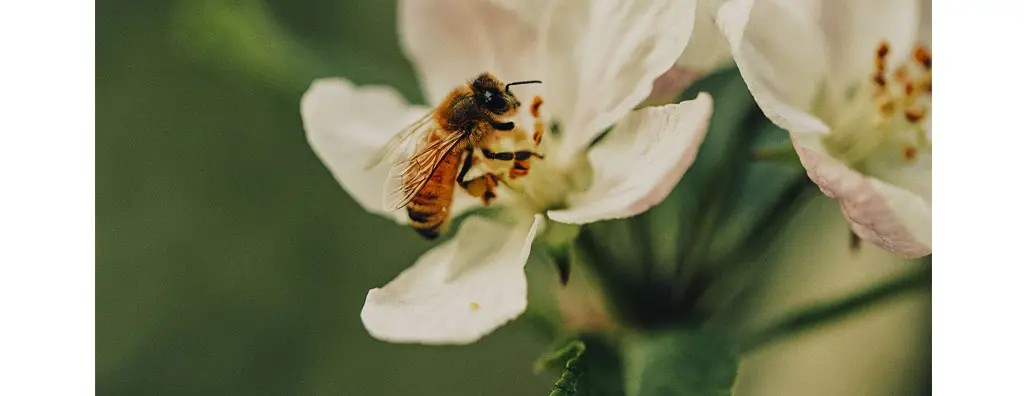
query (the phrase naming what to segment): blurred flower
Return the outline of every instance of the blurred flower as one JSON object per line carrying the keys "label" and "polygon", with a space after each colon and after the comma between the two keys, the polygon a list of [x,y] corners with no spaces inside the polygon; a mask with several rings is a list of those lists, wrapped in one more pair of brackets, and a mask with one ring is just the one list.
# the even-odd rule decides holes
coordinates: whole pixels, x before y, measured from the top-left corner
{"label": "blurred flower", "polygon": [[931,67],[929,29],[930,17],[918,0],[881,1],[731,0],[720,8],[717,22],[730,43],[733,56],[755,100],[769,119],[790,132],[794,147],[810,178],[828,195],[838,200],[853,232],[891,252],[907,257],[919,257],[931,253]]}
{"label": "blurred flower", "polygon": [[[452,239],[431,250],[389,284],[368,293],[361,317],[372,336],[392,342],[445,343],[471,343],[524,312],[526,305],[526,280],[523,271],[534,238],[547,218],[561,223],[578,224],[637,215],[663,200],[691,164],[706,131],[712,103],[706,93],[689,102],[634,110],[651,92],[653,81],[673,64],[690,38],[695,1],[556,1],[535,7],[509,1],[498,4],[483,0],[412,0],[399,2],[399,33],[405,50],[418,73],[429,103],[436,105],[451,89],[486,70],[506,81],[541,79],[544,85],[516,87],[519,98],[543,97],[550,130],[540,142],[544,160],[535,160],[529,174],[501,187],[493,206],[504,208],[499,217],[468,216]],[[342,79],[317,80],[301,100],[302,115],[310,144],[348,193],[367,210],[403,221],[406,214],[385,211],[380,201],[388,165],[364,171],[363,163],[398,131],[430,110],[426,107],[409,105],[392,89],[385,87],[357,87]],[[477,203],[459,191],[452,216]],[[483,161],[491,171],[506,165]],[[519,144],[522,135],[507,144]],[[520,120],[517,125],[534,125]]]}

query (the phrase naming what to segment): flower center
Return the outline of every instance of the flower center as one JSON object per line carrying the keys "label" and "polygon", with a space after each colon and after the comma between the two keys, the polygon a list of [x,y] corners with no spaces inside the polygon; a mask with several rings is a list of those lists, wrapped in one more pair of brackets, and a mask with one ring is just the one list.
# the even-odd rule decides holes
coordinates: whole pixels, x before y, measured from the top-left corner
{"label": "flower center", "polygon": [[560,154],[559,145],[561,137],[556,124],[549,122],[540,114],[541,98],[536,95],[528,113],[524,112],[517,121],[517,127],[510,133],[495,133],[483,144],[493,152],[531,152],[539,154],[522,160],[506,161],[480,159],[484,171],[494,174],[501,183],[495,186],[497,195],[509,195],[517,205],[534,213],[542,213],[548,210],[564,208],[569,193],[587,182],[585,178],[589,176],[589,167],[585,155],[578,158],[557,158]]}
{"label": "flower center", "polygon": [[909,57],[894,68],[889,67],[890,50],[889,43],[882,41],[874,54],[875,69],[872,75],[845,92],[842,98],[832,101],[832,105],[822,109],[823,117],[833,130],[824,142],[831,153],[853,167],[863,171],[874,167],[874,163],[881,162],[911,165],[921,160],[922,154],[930,154],[931,147],[930,124],[931,90],[931,53],[923,46],[917,46]]}

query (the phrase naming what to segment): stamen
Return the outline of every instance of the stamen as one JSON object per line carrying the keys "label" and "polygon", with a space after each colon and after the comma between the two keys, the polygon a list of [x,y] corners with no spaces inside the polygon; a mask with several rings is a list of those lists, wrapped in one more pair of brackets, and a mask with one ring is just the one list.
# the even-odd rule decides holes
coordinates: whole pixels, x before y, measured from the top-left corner
{"label": "stamen", "polygon": [[[910,58],[906,61],[901,60],[893,66],[888,63],[891,49],[888,42],[882,41],[878,46],[874,54],[874,69],[869,81],[874,90],[873,98],[879,117],[875,119],[874,129],[885,139],[896,139],[900,142],[896,147],[901,157],[908,162],[916,160],[922,150],[931,150],[931,142],[925,130],[924,121],[930,109],[931,77],[931,53],[922,45],[918,45],[914,48]],[[905,122],[898,118],[905,118]]]}
{"label": "stamen", "polygon": [[916,123],[922,120],[925,114],[923,109],[916,108],[912,108],[905,111],[905,116],[908,121],[912,123]]}
{"label": "stamen", "polygon": [[918,152],[916,147],[912,146],[905,146],[903,149],[903,156],[905,160],[909,161],[913,161],[916,157]]}
{"label": "stamen", "polygon": [[884,41],[880,43],[876,52],[875,65],[875,73],[872,79],[881,91],[886,85],[886,59],[889,52],[889,46],[888,42]]}
{"label": "stamen", "polygon": [[927,70],[931,70],[931,56],[930,52],[921,45],[917,45],[914,50],[914,59]]}

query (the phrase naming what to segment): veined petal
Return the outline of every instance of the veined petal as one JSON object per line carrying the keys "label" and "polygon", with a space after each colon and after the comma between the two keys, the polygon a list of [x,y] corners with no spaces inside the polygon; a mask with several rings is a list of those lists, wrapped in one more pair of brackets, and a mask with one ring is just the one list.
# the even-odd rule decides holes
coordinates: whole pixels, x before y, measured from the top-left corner
{"label": "veined petal", "polygon": [[524,216],[516,223],[511,225],[478,217],[467,218],[453,239],[427,252],[413,265],[384,287],[369,291],[361,315],[364,326],[373,337],[385,341],[430,344],[467,344],[475,341],[521,314],[527,306],[527,285],[523,269],[529,255],[533,239],[543,220],[542,216],[536,215],[532,218]]}
{"label": "veined petal", "polygon": [[409,105],[392,87],[370,86],[357,87],[347,80],[336,78],[315,80],[301,99],[301,113],[308,141],[316,154],[322,160],[345,191],[367,211],[400,220],[405,218],[404,212],[388,212],[381,207],[383,187],[390,164],[383,163],[375,168],[363,170],[368,157],[381,148],[399,131],[421,117],[429,110],[423,107]]}
{"label": "veined petal", "polygon": [[609,219],[629,217],[643,212],[662,201],[671,191],[694,160],[698,149],[705,135],[712,110],[712,98],[704,92],[695,99],[677,104],[646,108],[630,113],[588,152],[588,157],[593,170],[593,179],[589,188],[580,195],[571,197],[567,209],[548,211],[548,217],[556,221],[573,224],[580,224]]}
{"label": "veined petal", "polygon": [[398,22],[400,38],[404,49],[417,71],[430,103],[437,104],[452,89],[466,83],[484,71],[493,73],[505,82],[538,79],[536,52],[537,44],[535,24],[524,20],[519,13],[486,0],[402,0],[398,6]]}
{"label": "veined petal", "polygon": [[735,61],[756,102],[769,119],[784,129],[796,132],[825,133],[830,129],[818,118],[810,114],[809,109],[824,80],[826,69],[826,53],[822,31],[815,23],[808,10],[797,5],[802,3],[789,3],[776,0],[731,0],[719,9],[717,23],[728,41]]}
{"label": "veined petal", "polygon": [[844,86],[869,79],[874,69],[875,54],[880,43],[884,41],[889,42],[889,59],[907,59],[918,37],[920,7],[919,0],[871,0],[837,1],[822,1],[822,26],[825,32],[829,55],[829,62],[832,78]]}
{"label": "veined petal", "polygon": [[603,1],[562,0],[557,2],[542,21],[540,63],[544,65],[544,91],[551,93],[545,97],[548,114],[560,125],[564,135],[560,158],[568,158],[591,143],[596,136],[643,101],[651,91],[654,80],[672,66],[690,38],[697,0]]}
{"label": "veined petal", "polygon": [[[909,258],[920,257],[931,253],[931,203],[920,195],[872,177],[866,176],[851,169],[843,163],[829,156],[820,144],[820,136],[794,135],[793,142],[797,153],[809,176],[820,188],[823,193],[839,201],[852,230],[860,237],[890,252]],[[930,173],[920,177],[930,178]]]}

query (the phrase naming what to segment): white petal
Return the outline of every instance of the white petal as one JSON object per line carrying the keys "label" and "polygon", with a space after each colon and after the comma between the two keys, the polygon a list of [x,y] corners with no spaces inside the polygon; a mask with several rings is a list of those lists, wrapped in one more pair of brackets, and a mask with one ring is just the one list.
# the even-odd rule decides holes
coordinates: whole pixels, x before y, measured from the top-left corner
{"label": "white petal", "polygon": [[470,217],[462,225],[453,239],[427,252],[413,265],[384,287],[369,291],[361,315],[365,327],[373,337],[385,341],[430,344],[467,344],[475,341],[521,314],[527,306],[527,285],[523,268],[527,260],[534,237],[543,220],[542,216],[537,215],[532,218],[524,217],[514,224],[507,224],[478,217]]}
{"label": "white petal", "polygon": [[918,35],[920,5],[918,0],[871,0],[839,1],[831,0],[822,2],[822,25],[825,31],[830,57],[829,62],[831,73],[836,80],[847,84],[871,78],[874,67],[875,56],[878,46],[884,40],[890,44],[889,60],[906,61]]}
{"label": "white petal", "polygon": [[920,8],[919,7],[920,21],[918,29],[918,39],[923,44],[930,47],[932,43],[931,39],[932,21],[931,15],[932,13],[931,0],[919,0]]}
{"label": "white petal", "polygon": [[586,147],[597,135],[641,103],[651,91],[654,80],[671,67],[682,52],[692,31],[696,0],[604,1],[561,0],[547,15],[541,28],[541,53],[539,61],[544,65],[544,87],[547,113],[561,126],[564,136],[561,158],[570,158],[571,154]]}
{"label": "white petal", "polygon": [[399,33],[404,49],[417,71],[430,103],[437,104],[452,89],[469,81],[484,71],[491,72],[504,81],[539,79],[536,63],[537,43],[535,25],[521,18],[520,14],[486,0],[402,0],[398,6],[398,19]]}
{"label": "white petal", "polygon": [[774,0],[731,0],[719,9],[717,22],[730,44],[734,59],[755,100],[768,118],[781,127],[791,131],[825,133],[829,128],[819,119],[808,113],[812,103],[824,79],[826,70],[825,50],[822,31],[814,22],[809,9],[797,6],[805,3],[786,3]]}
{"label": "white petal", "polygon": [[308,140],[314,151],[325,164],[346,192],[351,196],[366,210],[399,220],[404,219],[404,212],[389,212],[382,209],[382,192],[389,165],[385,163],[370,170],[364,170],[367,158],[379,149],[399,131],[419,118],[427,112],[427,108],[407,104],[400,94],[389,87],[375,86],[357,87],[347,80],[334,78],[316,80],[301,99],[301,113]]}
{"label": "white petal", "polygon": [[[860,237],[888,251],[908,258],[924,256],[931,253],[931,204],[925,197],[875,178],[866,176],[851,169],[841,162],[829,156],[818,144],[819,136],[794,136],[794,146],[809,176],[820,188],[823,193],[839,201],[852,230]],[[919,176],[931,179],[929,173]]]}
{"label": "white petal", "polygon": [[676,65],[701,74],[706,74],[727,66],[733,62],[729,44],[715,23],[715,16],[719,7],[726,1],[722,0],[698,0],[697,4],[695,21],[692,35],[683,53],[677,61]]}
{"label": "white petal", "polygon": [[569,208],[547,212],[550,218],[563,223],[580,224],[602,220],[629,217],[643,212],[662,201],[671,191],[694,160],[698,149],[705,135],[712,110],[712,97],[702,92],[696,99],[678,104],[646,108],[632,112],[625,118],[589,151],[588,155],[593,171],[593,180],[588,190],[579,196],[571,197]]}

